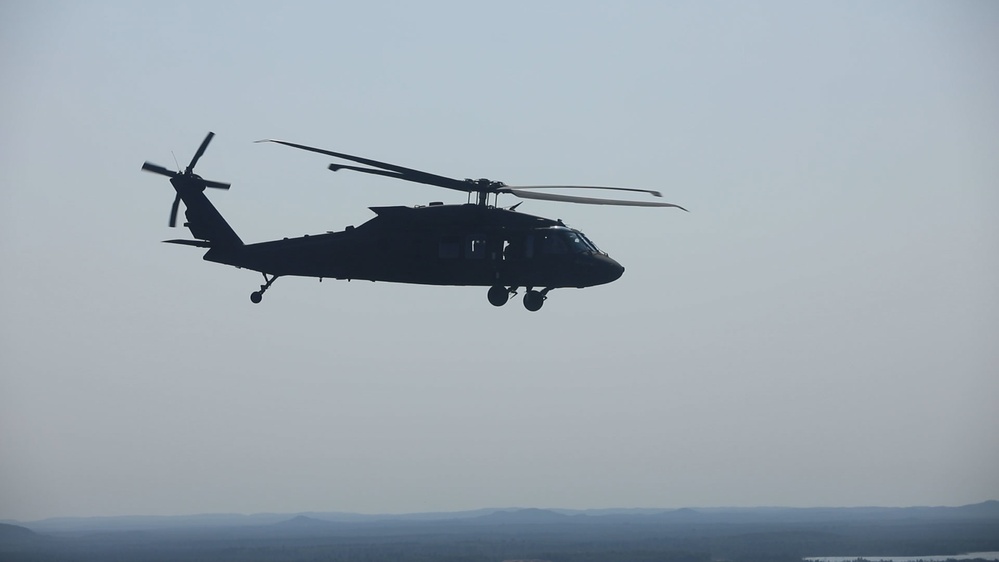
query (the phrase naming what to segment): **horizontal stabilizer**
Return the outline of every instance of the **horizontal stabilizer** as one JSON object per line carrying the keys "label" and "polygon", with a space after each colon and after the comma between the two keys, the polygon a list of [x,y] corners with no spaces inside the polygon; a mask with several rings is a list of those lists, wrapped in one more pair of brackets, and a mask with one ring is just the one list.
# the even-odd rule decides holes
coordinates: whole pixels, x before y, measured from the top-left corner
{"label": "horizontal stabilizer", "polygon": [[205,248],[211,248],[211,242],[204,240],[187,240],[175,239],[173,240],[166,240],[162,242],[166,243],[191,246]]}

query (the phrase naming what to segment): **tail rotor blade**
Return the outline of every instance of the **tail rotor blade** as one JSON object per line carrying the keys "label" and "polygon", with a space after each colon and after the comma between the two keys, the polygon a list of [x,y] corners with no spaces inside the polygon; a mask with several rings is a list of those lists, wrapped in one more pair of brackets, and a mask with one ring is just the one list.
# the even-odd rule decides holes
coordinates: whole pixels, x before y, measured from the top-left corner
{"label": "tail rotor blade", "polygon": [[192,194],[202,191],[206,188],[211,188],[227,190],[231,187],[231,183],[210,180],[206,180],[192,171],[204,153],[215,135],[210,131],[199,146],[186,170],[182,171],[174,171],[154,163],[147,161],[142,165],[141,170],[168,177],[176,192],[170,211],[168,226],[175,227],[180,203],[182,199],[182,194]]}
{"label": "tail rotor blade", "polygon": [[209,132],[195,154],[185,172],[186,173],[190,173],[193,169],[205,151],[214,136],[214,132]]}
{"label": "tail rotor blade", "polygon": [[221,182],[210,180],[203,180],[202,178],[201,182],[202,181],[206,187],[208,187],[220,189],[227,190],[231,187],[230,183]]}
{"label": "tail rotor blade", "polygon": [[176,220],[179,208],[180,198],[180,194],[178,193],[175,198],[172,205],[171,210],[169,221],[169,226],[174,228],[176,224]]}
{"label": "tail rotor blade", "polygon": [[174,171],[166,168],[162,166],[157,165],[150,162],[146,161],[143,165],[141,169],[146,171],[169,177],[175,177],[180,174]]}

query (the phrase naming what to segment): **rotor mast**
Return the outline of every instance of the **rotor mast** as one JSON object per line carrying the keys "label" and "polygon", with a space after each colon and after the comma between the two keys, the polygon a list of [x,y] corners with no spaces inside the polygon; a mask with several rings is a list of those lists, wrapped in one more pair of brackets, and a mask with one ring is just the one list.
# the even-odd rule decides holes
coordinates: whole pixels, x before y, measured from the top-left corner
{"label": "rotor mast", "polygon": [[499,190],[505,186],[504,182],[490,180],[485,178],[481,178],[477,180],[466,178],[464,181],[473,187],[468,191],[476,193],[476,201],[478,205],[484,207],[488,205],[488,199],[490,192],[498,197]]}

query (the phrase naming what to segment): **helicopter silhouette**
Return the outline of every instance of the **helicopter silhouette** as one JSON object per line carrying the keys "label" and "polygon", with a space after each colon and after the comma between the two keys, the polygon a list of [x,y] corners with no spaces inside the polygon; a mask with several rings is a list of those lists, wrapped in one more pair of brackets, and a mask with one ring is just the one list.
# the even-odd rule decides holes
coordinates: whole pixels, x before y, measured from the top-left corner
{"label": "helicopter silhouette", "polygon": [[592,198],[544,192],[552,188],[591,189],[645,193],[661,198],[659,191],[629,188],[589,186],[511,186],[487,179],[459,180],[374,160],[278,140],[263,140],[364,165],[329,164],[331,171],[348,170],[467,192],[466,204],[371,207],[376,217],[358,226],[349,226],[343,231],[245,244],[205,195],[206,188],[229,190],[230,183],[207,180],[193,172],[215,134],[209,132],[184,171],[175,171],[146,161],[141,170],[169,177],[176,193],[170,212],[169,227],[175,227],[180,201],[185,202],[185,225],[195,239],[172,239],[163,242],[209,249],[202,259],[262,273],[265,282],[249,296],[253,303],[260,303],[264,294],[279,277],[292,276],[434,285],[489,287],[486,298],[495,306],[502,306],[523,287],[523,305],[530,311],[539,311],[553,288],[583,288],[612,282],[621,276],[625,268],[598,248],[585,234],[558,221],[515,211],[517,205],[503,209],[496,204],[499,194],[511,194],[519,198],[603,205],[685,208],[670,203]]}

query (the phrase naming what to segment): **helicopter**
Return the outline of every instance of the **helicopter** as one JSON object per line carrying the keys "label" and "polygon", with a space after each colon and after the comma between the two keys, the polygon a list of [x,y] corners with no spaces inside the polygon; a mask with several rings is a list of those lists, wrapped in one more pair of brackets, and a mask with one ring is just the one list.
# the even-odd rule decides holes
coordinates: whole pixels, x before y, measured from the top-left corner
{"label": "helicopter", "polygon": [[327,167],[332,171],[348,170],[466,192],[466,204],[434,202],[424,206],[386,206],[369,208],[377,216],[360,225],[342,231],[245,244],[205,195],[206,188],[228,190],[232,184],[202,178],[193,171],[215,135],[209,132],[184,171],[175,171],[147,161],[140,169],[168,177],[176,192],[167,225],[175,228],[181,200],[185,203],[186,226],[194,239],[171,239],[163,242],[208,249],[203,260],[261,272],[265,282],[249,296],[252,303],[261,303],[264,294],[279,277],[292,276],[434,285],[489,287],[486,298],[493,306],[502,306],[522,288],[524,308],[533,312],[541,309],[550,292],[557,288],[582,288],[614,282],[625,269],[596,246],[584,233],[556,220],[515,211],[522,201],[508,208],[498,207],[498,195],[509,194],[518,198],[602,205],[685,208],[671,203],[591,198],[544,191],[559,188],[636,192],[661,197],[658,191],[618,187],[580,186],[512,186],[486,179],[455,179],[379,161],[270,138],[256,142],[274,143],[363,165],[333,163]]}

